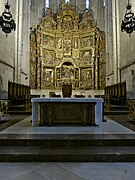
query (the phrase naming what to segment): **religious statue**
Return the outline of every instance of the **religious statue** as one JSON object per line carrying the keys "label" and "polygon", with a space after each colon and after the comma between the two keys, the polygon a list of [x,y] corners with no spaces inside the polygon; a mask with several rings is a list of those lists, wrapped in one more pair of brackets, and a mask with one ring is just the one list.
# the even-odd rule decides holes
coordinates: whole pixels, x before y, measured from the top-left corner
{"label": "religious statue", "polygon": [[62,47],[62,39],[60,37],[57,42],[58,48],[61,49]]}
{"label": "religious statue", "polygon": [[66,38],[64,41],[64,55],[71,55],[71,48],[72,44],[71,43],[71,39],[70,38]]}

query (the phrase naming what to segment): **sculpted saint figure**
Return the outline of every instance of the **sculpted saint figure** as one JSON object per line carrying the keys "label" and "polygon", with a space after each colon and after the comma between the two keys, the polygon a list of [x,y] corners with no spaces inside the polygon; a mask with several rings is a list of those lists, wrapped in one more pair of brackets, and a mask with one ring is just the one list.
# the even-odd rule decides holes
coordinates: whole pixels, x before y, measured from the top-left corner
{"label": "sculpted saint figure", "polygon": [[58,48],[61,49],[62,45],[62,39],[60,38],[57,42]]}

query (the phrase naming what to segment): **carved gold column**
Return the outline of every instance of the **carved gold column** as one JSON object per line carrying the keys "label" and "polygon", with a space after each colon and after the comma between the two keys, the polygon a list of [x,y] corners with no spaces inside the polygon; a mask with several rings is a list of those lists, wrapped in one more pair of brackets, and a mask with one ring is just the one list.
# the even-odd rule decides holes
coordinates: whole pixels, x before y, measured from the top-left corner
{"label": "carved gold column", "polygon": [[95,37],[95,89],[98,90],[99,88],[99,66],[98,68],[99,65],[99,61],[98,63],[99,59],[99,55],[98,52],[99,40],[98,33],[96,30],[95,34],[96,32]]}
{"label": "carved gold column", "polygon": [[98,73],[99,75],[98,70],[98,55],[96,55],[95,62],[95,89],[98,90],[99,88],[99,83],[98,85],[99,80],[99,76]]}
{"label": "carved gold column", "polygon": [[91,67],[92,69],[92,89],[94,89],[95,85],[95,56],[93,56],[93,59]]}
{"label": "carved gold column", "polygon": [[56,66],[54,69],[54,86],[57,87],[57,81],[56,74],[57,76],[56,71]]}
{"label": "carved gold column", "polygon": [[81,71],[79,67],[79,87],[81,87]]}
{"label": "carved gold column", "polygon": [[37,62],[36,66],[37,64],[37,89],[41,89],[41,69],[40,71],[41,67],[41,50],[40,52],[41,41],[40,32],[37,32],[37,56],[36,54],[37,58],[36,56],[37,60],[36,64]]}

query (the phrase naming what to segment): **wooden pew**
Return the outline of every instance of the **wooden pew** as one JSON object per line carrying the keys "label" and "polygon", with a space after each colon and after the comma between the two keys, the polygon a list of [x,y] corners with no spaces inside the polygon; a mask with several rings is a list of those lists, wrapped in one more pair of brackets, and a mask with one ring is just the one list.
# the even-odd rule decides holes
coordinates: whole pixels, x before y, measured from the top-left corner
{"label": "wooden pew", "polygon": [[111,109],[110,108],[109,106],[113,105],[122,106],[126,106],[126,82],[122,82],[122,83],[115,84],[110,86],[106,86],[105,89],[105,105],[107,110]]}
{"label": "wooden pew", "polygon": [[25,85],[9,81],[8,84],[8,95],[9,105],[9,109],[15,106],[24,106],[24,108],[25,110],[29,108],[30,106],[30,87]]}

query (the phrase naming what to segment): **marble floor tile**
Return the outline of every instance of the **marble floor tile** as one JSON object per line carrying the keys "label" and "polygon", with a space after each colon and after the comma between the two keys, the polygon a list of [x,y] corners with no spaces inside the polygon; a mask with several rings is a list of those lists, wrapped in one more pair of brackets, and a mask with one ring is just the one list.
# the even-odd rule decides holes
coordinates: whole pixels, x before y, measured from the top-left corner
{"label": "marble floor tile", "polygon": [[37,172],[41,174],[49,179],[57,179],[57,177],[61,176],[61,175],[66,173],[67,171],[67,170],[63,168],[64,167],[58,165],[58,164],[53,163],[49,163],[46,167],[46,165],[41,167],[42,168],[39,168],[38,167]]}
{"label": "marble floor tile", "polygon": [[59,163],[0,163],[0,180],[129,180],[127,179],[134,180],[135,178],[135,163],[78,163],[66,163],[63,162]]}
{"label": "marble floor tile", "polygon": [[50,180],[44,176],[43,176],[39,173],[36,171],[32,171],[25,174],[21,175],[19,175],[19,176],[14,178],[14,180]]}
{"label": "marble floor tile", "polygon": [[73,173],[67,172],[64,174],[63,174],[56,178],[53,179],[55,180],[85,180],[85,179]]}

